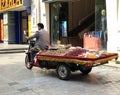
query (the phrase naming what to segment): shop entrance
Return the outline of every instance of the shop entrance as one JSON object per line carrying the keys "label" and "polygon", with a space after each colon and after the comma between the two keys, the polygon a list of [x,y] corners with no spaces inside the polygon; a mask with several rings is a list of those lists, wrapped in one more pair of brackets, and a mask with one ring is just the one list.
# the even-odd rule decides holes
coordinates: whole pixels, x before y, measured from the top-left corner
{"label": "shop entrance", "polygon": [[24,30],[27,31],[28,29],[28,16],[26,11],[16,11],[15,13],[14,11],[15,18],[14,22],[15,20],[15,27],[14,25],[15,33],[15,43],[18,44],[23,44],[27,42],[25,38],[24,31]]}
{"label": "shop entrance", "polygon": [[62,39],[63,38],[67,37],[68,23],[68,2],[53,2],[55,3],[51,3],[50,6],[50,19],[51,17],[50,21],[51,19],[50,24],[50,26],[51,30],[50,28],[51,32],[51,43],[55,44],[57,41]]}

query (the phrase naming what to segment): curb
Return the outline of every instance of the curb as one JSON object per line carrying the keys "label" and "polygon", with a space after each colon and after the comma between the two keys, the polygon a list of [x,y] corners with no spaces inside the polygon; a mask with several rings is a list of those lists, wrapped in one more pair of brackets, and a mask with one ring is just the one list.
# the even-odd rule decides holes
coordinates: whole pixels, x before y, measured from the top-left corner
{"label": "curb", "polygon": [[0,49],[0,54],[4,54],[17,53],[25,53],[25,51],[29,48],[12,48],[8,49]]}
{"label": "curb", "polygon": [[12,48],[10,49],[0,49],[0,51],[6,51],[17,50],[27,50],[29,48]]}
{"label": "curb", "polygon": [[17,53],[25,53],[25,51],[2,51],[4,52],[0,52],[0,54],[6,54]]}

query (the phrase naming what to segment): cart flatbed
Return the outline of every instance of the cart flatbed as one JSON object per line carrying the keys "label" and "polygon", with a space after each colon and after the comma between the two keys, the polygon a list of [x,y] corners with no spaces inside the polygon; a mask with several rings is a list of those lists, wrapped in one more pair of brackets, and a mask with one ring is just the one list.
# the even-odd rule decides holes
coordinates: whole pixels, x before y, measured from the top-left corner
{"label": "cart flatbed", "polygon": [[[69,79],[71,72],[72,71],[80,70],[83,74],[88,74],[90,71],[91,73],[92,67],[97,66],[104,64],[113,59],[116,59],[117,61],[118,55],[117,53],[109,53],[105,52],[101,54],[96,56],[95,54],[91,54],[90,56],[90,54],[86,56],[86,55],[88,51],[83,49],[77,49],[70,51],[67,52],[67,50],[65,49],[63,50],[50,50],[44,51],[37,53],[36,58],[35,56],[35,61],[34,66],[35,66],[43,68],[52,69],[56,69],[57,74],[59,78],[64,80]],[[91,52],[94,53],[99,54],[99,52],[95,53],[97,52]],[[66,51],[67,53],[65,53]]]}
{"label": "cart flatbed", "polygon": [[58,56],[60,55],[56,56],[50,55],[46,55],[39,53],[38,55],[37,53],[37,58],[38,60],[42,60],[43,61],[44,60],[45,61],[60,62],[70,63],[79,64],[90,64],[94,66],[96,65],[105,63],[113,59],[117,59],[118,58],[118,54],[116,53],[106,53],[103,55],[99,57],[93,58],[87,58],[75,56]]}

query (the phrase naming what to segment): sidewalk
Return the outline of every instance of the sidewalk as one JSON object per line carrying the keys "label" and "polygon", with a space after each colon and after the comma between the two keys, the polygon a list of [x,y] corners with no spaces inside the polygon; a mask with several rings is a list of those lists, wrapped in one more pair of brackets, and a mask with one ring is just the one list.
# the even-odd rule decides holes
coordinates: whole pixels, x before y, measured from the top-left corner
{"label": "sidewalk", "polygon": [[28,45],[26,44],[6,44],[0,43],[0,54],[13,53],[19,53],[26,52],[24,51],[28,49]]}

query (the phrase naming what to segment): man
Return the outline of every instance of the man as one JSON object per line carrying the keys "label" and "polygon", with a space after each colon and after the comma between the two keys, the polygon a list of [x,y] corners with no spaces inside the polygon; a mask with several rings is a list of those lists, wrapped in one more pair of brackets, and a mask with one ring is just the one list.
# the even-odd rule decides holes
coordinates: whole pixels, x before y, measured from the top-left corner
{"label": "man", "polygon": [[44,25],[41,23],[36,24],[38,25],[38,31],[35,31],[37,32],[33,35],[29,37],[26,37],[27,40],[30,40],[36,38],[35,45],[31,50],[31,60],[29,61],[33,61],[33,60],[35,56],[36,55],[35,50],[39,48],[41,50],[47,50],[50,44],[49,37],[49,36],[48,32],[44,30]]}
{"label": "man", "polygon": [[44,25],[41,23],[36,24],[38,25],[38,31],[35,31],[37,32],[33,35],[29,37],[26,37],[27,39],[28,40],[36,38],[34,49],[39,48],[42,50],[46,50],[50,44],[49,37],[49,36],[48,32],[44,30]]}

